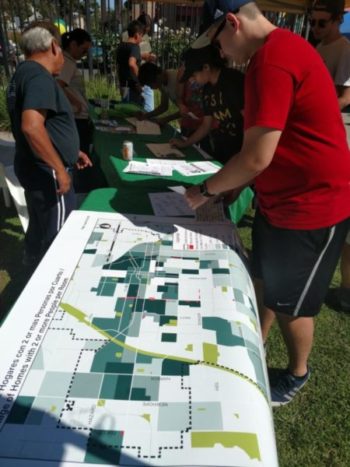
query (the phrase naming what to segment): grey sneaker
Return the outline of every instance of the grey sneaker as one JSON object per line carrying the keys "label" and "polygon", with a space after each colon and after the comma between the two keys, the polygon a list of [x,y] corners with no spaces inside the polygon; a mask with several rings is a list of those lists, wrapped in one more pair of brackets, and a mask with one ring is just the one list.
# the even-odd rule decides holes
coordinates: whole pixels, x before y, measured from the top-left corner
{"label": "grey sneaker", "polygon": [[272,370],[273,375],[270,379],[271,401],[272,407],[275,407],[287,404],[291,401],[294,397],[302,388],[306,383],[310,377],[311,373],[311,369],[309,367],[307,373],[302,377],[297,377],[291,374],[288,369],[281,370],[273,372]]}

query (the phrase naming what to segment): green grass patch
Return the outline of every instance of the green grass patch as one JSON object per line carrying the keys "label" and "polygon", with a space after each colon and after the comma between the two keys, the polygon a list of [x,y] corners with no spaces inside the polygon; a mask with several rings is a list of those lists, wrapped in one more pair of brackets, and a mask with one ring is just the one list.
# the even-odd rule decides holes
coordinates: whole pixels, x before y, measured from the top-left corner
{"label": "green grass patch", "polygon": [[9,115],[7,111],[6,96],[6,92],[7,86],[6,82],[0,84],[0,130],[5,131],[9,131],[11,127],[10,119]]}

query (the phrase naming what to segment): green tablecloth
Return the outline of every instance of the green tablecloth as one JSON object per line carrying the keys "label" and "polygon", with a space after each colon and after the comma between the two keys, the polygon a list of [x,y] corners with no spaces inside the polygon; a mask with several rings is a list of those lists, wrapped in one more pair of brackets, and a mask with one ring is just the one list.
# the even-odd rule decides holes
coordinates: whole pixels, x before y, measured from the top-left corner
{"label": "green tablecloth", "polygon": [[[94,134],[94,148],[100,157],[104,157],[107,155],[113,155],[122,158],[122,145],[124,141],[132,141],[134,148],[134,156],[139,157],[154,158],[154,155],[147,146],[148,143],[167,143],[174,135],[174,131],[168,128],[163,130],[161,135],[139,135],[135,133],[109,133],[95,129]],[[185,154],[187,160],[204,160],[203,156],[194,146],[180,150]]]}
{"label": "green tablecloth", "polygon": [[[147,158],[156,158],[146,145],[149,143],[163,143],[168,142],[173,135],[173,130],[168,127],[158,136],[131,134],[126,133],[122,134],[111,133],[95,130],[94,135],[94,150],[102,170],[107,180],[109,185],[119,187],[120,184],[125,185],[130,183],[141,182],[147,186],[164,187],[170,184],[172,185],[181,183],[192,184],[199,183],[208,176],[196,177],[181,177],[176,171],[173,177],[153,177],[148,175],[128,174],[123,175],[122,171],[125,167],[128,164],[122,160],[122,145],[125,140],[132,141],[134,146],[134,160],[144,160]],[[203,154],[194,147],[190,147],[181,150],[186,156],[186,161],[193,161],[204,160]]]}
{"label": "green tablecloth", "polygon": [[[131,192],[127,190],[119,190],[115,188],[103,188],[91,191],[80,206],[81,210],[104,212],[116,212],[124,214],[129,214],[152,215],[154,214],[150,200],[147,192],[135,190]],[[237,224],[244,214],[247,208],[250,204],[253,196],[252,190],[245,188],[236,202],[227,207],[226,212],[228,219]],[[158,191],[153,189],[148,192],[153,192]]]}
{"label": "green tablecloth", "polygon": [[135,191],[131,192],[126,190],[119,190],[116,188],[103,188],[94,190],[89,193],[81,205],[79,209],[84,210],[106,212],[116,212],[124,214],[134,214],[153,215],[153,211],[150,200],[147,194],[148,193]]}
{"label": "green tablecloth", "polygon": [[[162,134],[158,136],[152,135],[139,135],[135,133],[111,133],[94,129],[94,152],[109,186],[114,188],[105,188],[92,191],[82,205],[81,209],[98,211],[143,214],[153,214],[148,192],[157,191],[166,191],[169,186],[181,185],[188,186],[198,184],[205,180],[209,175],[187,177],[174,170],[172,177],[166,177],[126,173],[123,172],[128,163],[122,159],[122,145],[125,140],[132,141],[134,145],[135,160],[143,161],[147,158],[154,158],[153,153],[146,147],[147,143],[164,143],[174,136],[174,128],[168,125],[162,129]],[[250,204],[253,194],[248,187],[242,193],[236,202],[228,207],[228,217],[234,222],[238,222]],[[130,125],[123,117],[139,110],[137,106],[128,104],[121,104],[108,111],[109,117],[117,120],[120,125]],[[182,150],[185,154],[188,161],[204,160],[203,156],[194,146]],[[92,108],[91,116],[97,119],[97,115]],[[213,161],[220,167],[221,163]]]}

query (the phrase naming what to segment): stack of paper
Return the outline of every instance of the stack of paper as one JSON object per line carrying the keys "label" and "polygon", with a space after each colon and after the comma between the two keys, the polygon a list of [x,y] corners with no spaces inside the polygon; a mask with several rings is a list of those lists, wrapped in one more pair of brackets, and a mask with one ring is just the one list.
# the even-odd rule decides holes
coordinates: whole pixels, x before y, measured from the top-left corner
{"label": "stack of paper", "polygon": [[135,126],[137,135],[138,134],[147,135],[161,135],[161,132],[159,124],[152,122],[148,120],[139,120],[135,117],[131,117],[126,120],[134,126]]}
{"label": "stack of paper", "polygon": [[122,172],[129,173],[133,173],[146,175],[157,176],[172,176],[172,167],[168,165],[152,164],[148,164],[147,162],[137,161],[131,161],[125,168]]}
{"label": "stack of paper", "polygon": [[209,161],[200,161],[196,162],[189,162],[185,165],[180,166],[177,170],[183,175],[186,176],[190,176],[210,174],[215,173],[219,170],[220,170],[220,167]]}
{"label": "stack of paper", "polygon": [[177,170],[181,174],[185,176],[190,176],[210,174],[217,172],[220,168],[216,165],[208,161],[190,163],[185,161],[175,160],[146,159],[146,162],[138,161],[131,161],[124,170],[124,172],[136,173],[153,175],[164,176],[172,176],[173,170]]}
{"label": "stack of paper", "polygon": [[224,207],[222,201],[215,198],[213,198],[208,200],[205,204],[196,209],[196,220],[203,222],[225,222],[228,220],[225,214]]}
{"label": "stack of paper", "polygon": [[132,126],[126,126],[119,125],[117,121],[115,120],[102,119],[100,120],[96,120],[94,121],[95,125],[95,129],[99,130],[99,131],[115,133],[130,133],[134,131]]}
{"label": "stack of paper", "polygon": [[183,216],[188,216],[195,217],[198,222],[227,222],[228,220],[225,213],[222,201],[217,199],[218,198],[208,200],[205,204],[201,206],[196,210],[190,208],[184,196],[185,191],[185,187],[169,187],[173,191],[171,192],[148,193],[152,206],[155,215],[160,217]]}
{"label": "stack of paper", "polygon": [[152,205],[153,211],[155,215],[161,217],[184,216],[190,216],[194,217],[195,211],[190,208],[183,195],[175,192],[164,192],[160,193],[149,193],[149,197]]}

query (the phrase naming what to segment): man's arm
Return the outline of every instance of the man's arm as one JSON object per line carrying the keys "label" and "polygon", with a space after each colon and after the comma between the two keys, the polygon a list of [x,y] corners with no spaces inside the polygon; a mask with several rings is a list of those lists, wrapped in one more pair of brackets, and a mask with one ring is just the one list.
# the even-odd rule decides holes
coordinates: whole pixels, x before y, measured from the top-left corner
{"label": "man's arm", "polygon": [[[253,127],[245,132],[243,146],[240,153],[237,154],[228,161],[222,169],[211,177],[207,179],[206,183],[208,192],[212,194],[218,194],[241,186],[246,184],[252,180],[270,165],[279,141],[282,131],[269,128]],[[198,186],[192,186],[186,192],[186,198],[190,206],[194,209],[205,203],[208,199],[200,194],[200,190]]]}
{"label": "man's arm", "polygon": [[169,114],[163,117],[152,120],[162,126],[165,125],[170,122],[179,118],[180,118],[181,115],[179,111],[174,112],[176,113]]}
{"label": "man's arm", "polygon": [[54,147],[45,126],[46,114],[46,110],[34,110],[23,110],[22,117],[21,129],[29,144],[35,154],[50,167],[55,171],[59,187],[58,192],[60,195],[68,192],[71,186],[71,180],[61,159]]}
{"label": "man's arm", "polygon": [[128,63],[131,73],[136,77],[138,77],[139,69],[136,58],[133,56],[131,56],[128,61]]}
{"label": "man's arm", "polygon": [[338,86],[340,85],[336,86],[337,94],[338,98],[338,102],[340,110],[343,110],[346,106],[350,105],[350,87],[348,86]]}

